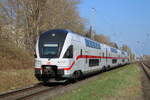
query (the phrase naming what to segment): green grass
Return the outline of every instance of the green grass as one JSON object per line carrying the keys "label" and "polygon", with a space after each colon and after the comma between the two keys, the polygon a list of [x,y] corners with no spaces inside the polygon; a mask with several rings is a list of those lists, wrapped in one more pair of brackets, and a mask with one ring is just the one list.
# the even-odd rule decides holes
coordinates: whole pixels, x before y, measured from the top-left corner
{"label": "green grass", "polygon": [[141,88],[140,75],[139,76],[140,71],[136,64],[132,65],[134,64],[130,65],[128,65],[124,67],[113,70],[109,72],[106,72],[98,76],[97,79],[87,83],[88,84],[81,85],[80,88],[70,91],[72,92],[66,93],[65,94],[65,95],[55,98],[54,100],[136,100],[141,98],[142,94]]}

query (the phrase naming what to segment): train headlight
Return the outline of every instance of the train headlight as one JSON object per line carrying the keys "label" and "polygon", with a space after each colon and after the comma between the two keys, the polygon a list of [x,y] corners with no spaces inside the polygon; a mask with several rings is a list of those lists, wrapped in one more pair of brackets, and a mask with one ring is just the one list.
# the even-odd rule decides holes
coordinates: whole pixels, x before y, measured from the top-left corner
{"label": "train headlight", "polygon": [[40,62],[42,61],[36,60],[35,65],[36,67],[40,67],[42,63]]}

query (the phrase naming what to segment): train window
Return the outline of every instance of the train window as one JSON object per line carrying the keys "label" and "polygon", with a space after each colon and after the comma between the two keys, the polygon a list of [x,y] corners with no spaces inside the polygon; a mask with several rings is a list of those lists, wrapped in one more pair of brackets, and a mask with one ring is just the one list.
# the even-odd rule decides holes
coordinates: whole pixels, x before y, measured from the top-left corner
{"label": "train window", "polygon": [[116,53],[118,52],[117,49],[113,48],[111,48],[111,52]]}
{"label": "train window", "polygon": [[86,54],[86,65],[88,61],[87,56]]}
{"label": "train window", "polygon": [[81,48],[80,54],[82,57],[82,50]]}
{"label": "train window", "polygon": [[65,53],[64,57],[62,58],[73,58],[73,45],[71,45],[67,50]]}
{"label": "train window", "polygon": [[[101,58],[99,60],[101,63]],[[101,53],[98,54],[101,56]]]}
{"label": "train window", "polygon": [[45,57],[53,58],[57,56],[58,52],[58,44],[44,44],[42,50],[42,55]]}
{"label": "train window", "polygon": [[86,45],[88,47],[99,49],[101,49],[100,44],[96,42],[89,40],[85,39]]}
{"label": "train window", "polygon": [[37,58],[37,56],[35,52],[34,54],[34,58]]}
{"label": "train window", "polygon": [[34,49],[34,58],[37,58],[36,51]]}
{"label": "train window", "polygon": [[98,66],[99,64],[99,59],[89,59],[89,67]]}
{"label": "train window", "polygon": [[103,56],[104,58],[104,54],[103,52]]}
{"label": "train window", "polygon": [[122,59],[122,62],[125,62],[125,59]]}
{"label": "train window", "polygon": [[117,63],[117,59],[112,59],[112,63],[115,64],[113,63]]}

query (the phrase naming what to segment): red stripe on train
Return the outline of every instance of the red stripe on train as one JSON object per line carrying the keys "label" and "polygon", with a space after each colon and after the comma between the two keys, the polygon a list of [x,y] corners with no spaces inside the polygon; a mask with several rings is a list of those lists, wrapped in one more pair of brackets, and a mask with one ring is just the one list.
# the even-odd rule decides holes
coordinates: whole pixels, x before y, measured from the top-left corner
{"label": "red stripe on train", "polygon": [[72,62],[74,63],[70,64],[72,65],[67,68],[64,68],[64,70],[70,70],[76,62],[78,59],[83,58],[97,58],[110,59],[129,59],[126,57],[108,57],[98,56],[84,55],[81,55],[77,56],[75,61]]}

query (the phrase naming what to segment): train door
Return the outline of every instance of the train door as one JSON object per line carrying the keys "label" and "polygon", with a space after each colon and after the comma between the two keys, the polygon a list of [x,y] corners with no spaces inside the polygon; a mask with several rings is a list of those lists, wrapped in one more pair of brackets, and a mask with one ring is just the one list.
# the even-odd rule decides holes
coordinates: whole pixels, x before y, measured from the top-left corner
{"label": "train door", "polygon": [[[103,68],[104,70],[107,66],[107,58],[106,60],[107,56],[107,52],[106,54],[107,50],[106,52],[106,46],[103,50],[102,55],[102,59],[103,57],[102,61],[103,65],[102,64]],[[105,68],[104,69],[104,67],[105,67]]]}
{"label": "train door", "polygon": [[85,58],[84,65],[85,68],[84,69],[85,72],[88,72],[90,70],[89,65],[89,60],[88,55],[90,55],[89,52],[90,54],[88,47],[86,47],[88,46],[84,47],[84,54]]}
{"label": "train door", "polygon": [[83,61],[82,57],[83,53],[83,49],[81,45],[82,44],[79,38],[77,42],[77,40],[73,40],[72,42],[74,45],[74,59],[75,63],[74,67],[75,65],[74,70],[81,70],[84,65],[83,66]]}
{"label": "train door", "polygon": [[81,59],[79,61],[79,65],[81,70],[82,68],[82,72],[86,71],[87,67],[86,67],[88,63],[87,56],[85,56],[89,54],[88,53],[86,47],[84,45],[85,42],[82,38],[80,44],[78,44],[79,48],[79,52]]}
{"label": "train door", "polygon": [[87,62],[87,58],[84,56],[86,55],[86,51],[84,50],[86,50],[82,45],[80,48],[80,56],[83,58],[80,59],[80,63],[79,63],[82,68],[81,67],[82,71],[85,71]]}
{"label": "train door", "polygon": [[106,62],[105,55],[105,51],[103,49],[102,54],[102,55],[101,59],[102,57],[101,62],[102,67],[106,66]]}
{"label": "train door", "polygon": [[102,56],[103,52],[100,50],[99,55],[100,56],[99,61],[100,63],[99,64],[101,70],[103,66],[103,60]]}
{"label": "train door", "polygon": [[106,47],[106,67],[108,63],[108,52]]}

